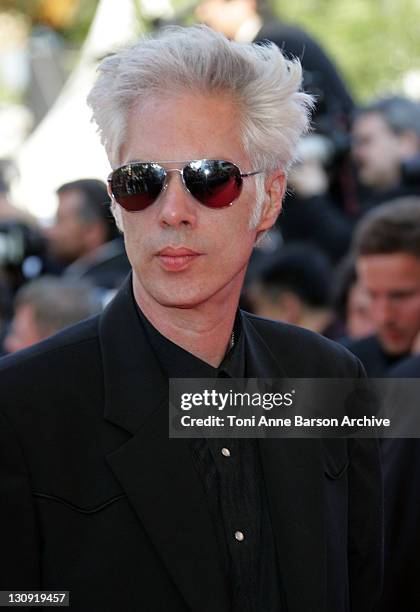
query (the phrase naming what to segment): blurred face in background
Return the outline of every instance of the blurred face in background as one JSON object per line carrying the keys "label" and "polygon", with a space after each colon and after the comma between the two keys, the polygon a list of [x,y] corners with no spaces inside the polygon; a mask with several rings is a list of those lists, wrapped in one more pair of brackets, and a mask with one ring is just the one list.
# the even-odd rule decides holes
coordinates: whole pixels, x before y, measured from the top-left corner
{"label": "blurred face in background", "polygon": [[233,39],[242,23],[251,16],[255,15],[256,11],[255,3],[251,0],[203,0],[196,9],[196,16],[199,21],[224,34],[229,38]]}
{"label": "blurred face in background", "polygon": [[402,355],[410,352],[417,337],[420,332],[420,259],[409,253],[399,253],[365,255],[359,257],[357,264],[358,275],[370,298],[370,304],[371,314],[379,340],[385,352],[391,355]]}
{"label": "blurred face in background", "polygon": [[61,262],[66,263],[71,263],[87,252],[86,235],[86,223],[82,218],[80,212],[82,205],[82,194],[76,190],[72,190],[58,195],[58,201],[59,201],[54,224],[46,233],[50,252],[55,257]]}
{"label": "blurred face in background", "polygon": [[70,264],[79,258],[90,254],[107,241],[108,230],[105,223],[99,218],[86,219],[83,215],[85,204],[83,192],[75,189],[61,192],[58,196],[59,202],[54,225],[46,231],[46,235],[51,253],[60,263]]}
{"label": "blurred face in background", "polygon": [[401,162],[417,152],[412,133],[395,134],[388,126],[386,122],[379,113],[364,113],[355,119],[352,130],[352,154],[358,168],[358,173],[361,183],[376,190],[385,190],[398,186],[401,179]]}

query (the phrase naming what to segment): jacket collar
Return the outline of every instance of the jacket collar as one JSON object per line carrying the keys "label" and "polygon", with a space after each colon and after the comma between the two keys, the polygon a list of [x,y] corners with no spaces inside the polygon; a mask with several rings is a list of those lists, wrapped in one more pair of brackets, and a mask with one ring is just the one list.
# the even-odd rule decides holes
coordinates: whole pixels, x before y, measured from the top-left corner
{"label": "jacket collar", "polygon": [[125,429],[134,434],[143,421],[158,408],[166,396],[166,388],[159,364],[148,342],[144,331],[139,321],[133,296],[131,275],[130,274],[119,291],[101,315],[99,325],[99,335],[102,355],[104,376],[105,402],[104,416],[108,420]]}
{"label": "jacket collar", "polygon": [[190,608],[195,612],[229,612],[228,588],[223,574],[213,525],[202,485],[193,464],[188,440],[168,439],[168,382],[164,377],[138,318],[132,293],[130,277],[101,316],[99,331],[104,370],[105,410],[104,415],[107,420],[133,434],[125,443],[107,456],[107,461],[154,545],[162,561]]}

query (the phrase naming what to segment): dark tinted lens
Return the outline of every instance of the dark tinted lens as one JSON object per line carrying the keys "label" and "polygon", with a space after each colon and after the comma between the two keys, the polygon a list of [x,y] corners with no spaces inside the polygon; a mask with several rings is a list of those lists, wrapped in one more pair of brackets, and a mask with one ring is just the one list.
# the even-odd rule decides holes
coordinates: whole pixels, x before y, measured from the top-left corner
{"label": "dark tinted lens", "polygon": [[239,170],[233,163],[219,160],[200,160],[190,162],[183,170],[184,181],[186,186],[192,195],[204,205],[213,208],[220,208],[228,206],[240,195],[242,184],[242,178]]}
{"label": "dark tinted lens", "polygon": [[114,171],[111,178],[111,189],[116,201],[125,209],[132,212],[143,210],[152,204],[158,197],[164,185],[165,179],[165,171],[159,164],[149,163],[134,163],[120,168]]}

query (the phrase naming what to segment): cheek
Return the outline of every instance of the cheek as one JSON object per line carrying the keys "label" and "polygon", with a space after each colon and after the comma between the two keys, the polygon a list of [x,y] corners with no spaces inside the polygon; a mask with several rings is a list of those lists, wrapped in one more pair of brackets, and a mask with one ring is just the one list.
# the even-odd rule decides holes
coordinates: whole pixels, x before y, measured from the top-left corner
{"label": "cheek", "polygon": [[128,254],[131,253],[134,255],[140,251],[144,251],[149,241],[150,229],[148,228],[147,219],[144,218],[144,211],[139,213],[129,213],[120,209],[119,220],[123,228],[123,235],[126,248]]}
{"label": "cheek", "polygon": [[402,311],[402,316],[407,319],[411,322],[418,325],[420,331],[420,296],[410,300],[403,306]]}

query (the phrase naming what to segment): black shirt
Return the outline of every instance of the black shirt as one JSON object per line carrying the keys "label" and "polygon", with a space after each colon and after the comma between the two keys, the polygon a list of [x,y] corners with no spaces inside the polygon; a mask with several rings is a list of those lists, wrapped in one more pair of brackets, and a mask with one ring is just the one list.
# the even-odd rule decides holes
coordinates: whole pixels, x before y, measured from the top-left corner
{"label": "black shirt", "polygon": [[[192,439],[190,443],[193,463],[201,479],[215,529],[221,561],[230,590],[232,612],[275,612],[280,610],[279,584],[276,563],[276,555],[257,441],[253,439],[213,439]],[[218,369],[213,367],[169,340],[157,331],[139,310],[140,319],[152,348],[156,355],[166,378],[210,378],[223,377],[246,378],[246,339],[242,328],[240,314],[236,317],[234,328],[234,346],[228,351]]]}

